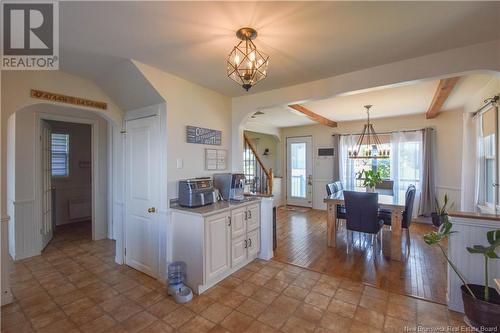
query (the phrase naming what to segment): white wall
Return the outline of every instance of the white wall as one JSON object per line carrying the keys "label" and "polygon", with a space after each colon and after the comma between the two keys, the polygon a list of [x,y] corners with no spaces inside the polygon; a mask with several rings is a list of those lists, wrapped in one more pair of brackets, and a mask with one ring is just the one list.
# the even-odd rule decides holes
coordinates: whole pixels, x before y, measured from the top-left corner
{"label": "white wall", "polygon": [[47,121],[50,125],[53,133],[58,133],[69,134],[69,175],[66,177],[52,177],[52,186],[55,190],[55,212],[53,212],[56,221],[56,225],[61,225],[79,221],[77,220],[70,220],[69,211],[68,207],[71,200],[81,200],[88,204],[87,215],[85,216],[91,217],[92,210],[91,207],[92,194],[91,179],[92,173],[91,165],[84,166],[79,162],[92,162],[92,157],[91,146],[92,142],[91,135],[91,126],[87,124],[82,124],[53,121]]}
{"label": "white wall", "polygon": [[[231,166],[231,102],[230,98],[208,89],[152,67],[135,61],[138,67],[152,85],[166,101],[167,113],[167,143],[168,159],[167,164],[168,198],[176,198],[178,193],[177,182],[181,179],[204,176],[211,176],[214,172],[205,170],[204,165],[205,148],[228,149],[227,171]],[[186,125],[203,127],[222,131],[222,144],[218,146],[191,144],[186,142]],[[177,168],[177,159],[182,160],[183,168]]]}
{"label": "white wall", "polygon": [[[409,129],[418,129],[426,127],[433,127],[436,131],[436,190],[439,197],[447,193],[455,203],[455,207],[459,208],[460,203],[462,144],[462,109],[441,113],[437,118],[428,120],[424,114],[378,119],[373,119],[373,124],[376,131],[381,132]],[[340,122],[336,128],[327,127],[322,125],[314,125],[282,128],[282,150],[286,151],[286,137],[311,135],[313,140],[313,209],[327,209],[322,200],[326,194],[325,185],[333,179],[333,159],[317,159],[315,155],[317,147],[332,146],[332,134],[337,133],[341,134],[360,133],[365,121]],[[286,182],[284,182],[284,193],[286,193]]]}
{"label": "white wall", "polygon": [[[160,107],[166,108],[166,120],[162,120],[161,126],[165,126],[164,130],[166,143],[166,168],[167,194],[165,200],[168,207],[168,200],[178,197],[178,180],[188,178],[204,176],[211,176],[214,172],[205,170],[205,148],[228,149],[227,171],[231,170],[231,107],[230,98],[150,66],[134,61],[136,65],[150,83],[165,100],[165,104]],[[222,145],[214,146],[186,143],[186,125],[198,126],[222,131]],[[171,255],[172,235],[170,223],[170,212],[167,208],[166,217],[166,227],[161,229],[167,236],[164,243],[160,238],[160,279],[166,279],[166,264],[173,259]],[[177,168],[178,159],[182,164],[182,168]]]}

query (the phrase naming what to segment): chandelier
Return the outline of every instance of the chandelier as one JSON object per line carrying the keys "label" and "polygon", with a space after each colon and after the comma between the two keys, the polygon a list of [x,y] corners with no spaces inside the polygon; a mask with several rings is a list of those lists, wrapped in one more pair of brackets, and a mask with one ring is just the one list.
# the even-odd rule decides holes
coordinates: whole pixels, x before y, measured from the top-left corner
{"label": "chandelier", "polygon": [[269,56],[259,51],[256,47],[252,40],[257,37],[257,31],[251,28],[246,27],[240,29],[236,32],[236,36],[241,40],[232,50],[227,59],[227,75],[243,87],[247,91],[258,82],[266,78],[269,60]]}
{"label": "chandelier", "polygon": [[367,122],[364,126],[363,130],[357,141],[355,148],[349,148],[348,151],[349,158],[354,159],[385,159],[390,157],[390,149],[382,149],[382,144],[370,121],[370,109],[373,105],[365,105],[366,110],[367,114]]}

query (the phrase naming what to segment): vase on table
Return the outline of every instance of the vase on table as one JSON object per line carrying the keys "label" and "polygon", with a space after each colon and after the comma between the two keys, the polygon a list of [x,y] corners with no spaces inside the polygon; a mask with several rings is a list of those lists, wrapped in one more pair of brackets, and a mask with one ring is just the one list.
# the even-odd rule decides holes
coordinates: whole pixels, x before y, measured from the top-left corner
{"label": "vase on table", "polygon": [[373,187],[366,187],[366,192],[370,193],[374,193],[375,192],[375,188]]}

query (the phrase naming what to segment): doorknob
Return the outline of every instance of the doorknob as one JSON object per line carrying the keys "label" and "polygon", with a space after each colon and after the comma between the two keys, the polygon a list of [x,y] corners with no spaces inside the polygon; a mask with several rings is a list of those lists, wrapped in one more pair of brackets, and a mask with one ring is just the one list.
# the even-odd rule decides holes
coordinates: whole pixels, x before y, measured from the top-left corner
{"label": "doorknob", "polygon": [[148,208],[148,213],[155,213],[156,212],[156,208],[154,207]]}

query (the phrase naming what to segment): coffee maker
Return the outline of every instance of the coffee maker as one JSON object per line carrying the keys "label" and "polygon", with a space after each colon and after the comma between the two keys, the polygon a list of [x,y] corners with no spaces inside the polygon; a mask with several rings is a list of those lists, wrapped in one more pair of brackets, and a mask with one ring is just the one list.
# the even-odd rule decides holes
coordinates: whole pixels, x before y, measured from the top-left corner
{"label": "coffee maker", "polygon": [[245,175],[241,173],[219,173],[213,175],[214,187],[218,189],[223,199],[227,201],[242,201],[245,199],[244,195]]}

